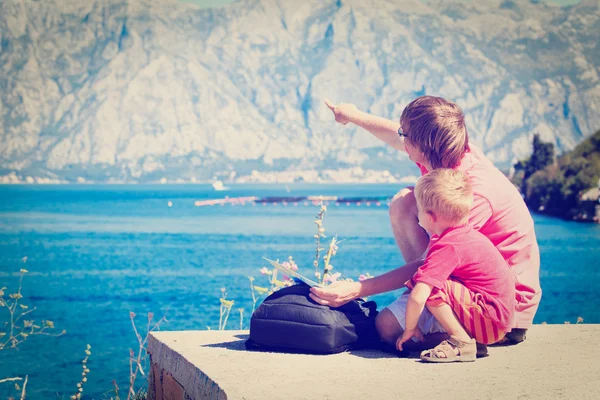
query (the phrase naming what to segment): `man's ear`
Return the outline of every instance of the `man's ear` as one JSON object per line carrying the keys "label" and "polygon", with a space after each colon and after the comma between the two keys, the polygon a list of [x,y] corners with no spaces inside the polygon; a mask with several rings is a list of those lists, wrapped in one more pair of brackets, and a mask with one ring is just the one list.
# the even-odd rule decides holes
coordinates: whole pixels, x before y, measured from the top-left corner
{"label": "man's ear", "polygon": [[435,213],[431,211],[427,211],[426,214],[428,218],[431,223],[435,223],[437,219]]}

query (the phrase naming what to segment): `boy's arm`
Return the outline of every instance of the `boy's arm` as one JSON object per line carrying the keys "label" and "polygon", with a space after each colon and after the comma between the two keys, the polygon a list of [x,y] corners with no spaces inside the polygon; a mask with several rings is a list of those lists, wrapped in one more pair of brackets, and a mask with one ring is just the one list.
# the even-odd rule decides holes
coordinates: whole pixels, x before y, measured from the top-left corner
{"label": "boy's arm", "polygon": [[336,105],[325,99],[325,103],[333,113],[336,121],[344,125],[350,122],[366,130],[376,137],[399,151],[406,151],[404,144],[404,138],[399,137],[398,130],[400,126],[399,122],[395,122],[391,120],[366,113],[359,110],[352,104],[343,103]]}
{"label": "boy's arm", "polygon": [[405,330],[401,338],[398,339],[397,344],[398,350],[402,351],[402,345],[414,336],[421,340],[422,340],[422,332],[419,330],[418,325],[419,318],[423,311],[425,304],[431,293],[433,286],[423,282],[418,282],[414,287],[407,301],[405,317]]}

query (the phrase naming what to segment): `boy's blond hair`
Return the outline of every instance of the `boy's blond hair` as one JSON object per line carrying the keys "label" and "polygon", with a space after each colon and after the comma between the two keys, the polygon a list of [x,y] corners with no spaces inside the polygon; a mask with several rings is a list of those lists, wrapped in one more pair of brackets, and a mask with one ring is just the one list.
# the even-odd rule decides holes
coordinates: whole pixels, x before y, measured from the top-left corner
{"label": "boy's blond hair", "polygon": [[432,171],[421,177],[417,183],[414,191],[417,202],[424,212],[433,212],[436,216],[444,219],[456,226],[466,224],[473,204],[473,194],[472,187],[464,173],[450,169],[444,168],[440,168]]}
{"label": "boy's blond hair", "polygon": [[403,111],[400,120],[401,124],[407,135],[407,140],[422,152],[433,169],[440,168],[454,168],[459,164],[464,154],[468,149],[468,135],[463,112],[457,104],[439,97],[429,96],[420,96],[407,105]]}

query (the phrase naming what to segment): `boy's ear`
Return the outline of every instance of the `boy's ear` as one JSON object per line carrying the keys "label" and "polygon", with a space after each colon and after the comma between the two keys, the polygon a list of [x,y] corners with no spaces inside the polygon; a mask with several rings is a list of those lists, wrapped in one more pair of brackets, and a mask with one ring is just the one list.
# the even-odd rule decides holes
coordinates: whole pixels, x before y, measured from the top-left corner
{"label": "boy's ear", "polygon": [[435,213],[432,211],[428,211],[426,212],[428,219],[429,217],[430,222],[435,223],[437,218],[436,217]]}

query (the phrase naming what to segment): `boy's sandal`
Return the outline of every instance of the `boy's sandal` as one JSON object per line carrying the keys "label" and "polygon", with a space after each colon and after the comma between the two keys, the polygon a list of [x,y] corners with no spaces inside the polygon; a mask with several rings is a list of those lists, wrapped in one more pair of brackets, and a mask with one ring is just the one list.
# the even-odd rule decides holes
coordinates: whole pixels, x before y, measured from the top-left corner
{"label": "boy's sandal", "polygon": [[[477,347],[475,339],[471,339],[471,341],[467,342],[462,341],[453,336],[450,337],[450,338],[444,341],[434,348],[422,352],[420,357],[422,361],[429,362],[443,363],[456,362],[471,362],[476,360]],[[458,350],[458,354],[454,354],[456,350]]]}

